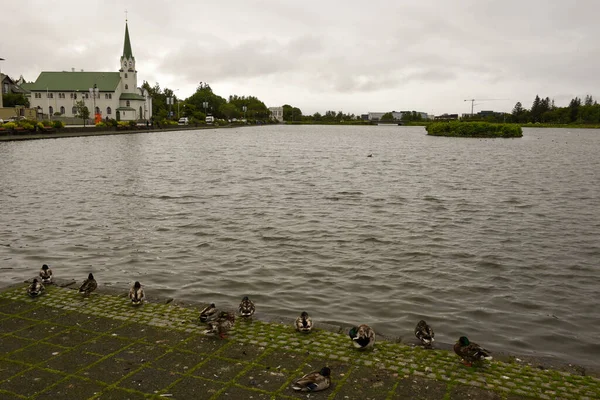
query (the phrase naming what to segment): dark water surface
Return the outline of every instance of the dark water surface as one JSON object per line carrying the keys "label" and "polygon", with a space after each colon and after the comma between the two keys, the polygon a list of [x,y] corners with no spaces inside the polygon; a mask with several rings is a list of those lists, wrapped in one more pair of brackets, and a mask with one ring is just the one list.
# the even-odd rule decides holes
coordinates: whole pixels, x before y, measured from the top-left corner
{"label": "dark water surface", "polygon": [[244,294],[252,297],[262,312],[294,316],[306,309],[315,320],[346,324],[367,322],[383,334],[410,337],[417,321],[423,317],[433,325],[441,342],[453,342],[463,333],[491,350],[551,356],[600,366],[600,136],[600,130],[525,129],[523,139],[491,140],[427,137],[422,127],[274,127],[176,132],[0,143],[0,283],[16,283],[34,275],[43,262],[51,264],[58,276],[81,280],[92,270],[101,285],[124,287],[139,279],[148,292],[183,299],[236,305]]}

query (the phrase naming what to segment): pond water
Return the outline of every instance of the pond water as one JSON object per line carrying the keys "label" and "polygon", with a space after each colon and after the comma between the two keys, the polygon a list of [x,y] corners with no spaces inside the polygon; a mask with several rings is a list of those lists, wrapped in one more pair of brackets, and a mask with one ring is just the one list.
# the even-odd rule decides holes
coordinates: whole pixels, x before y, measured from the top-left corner
{"label": "pond water", "polygon": [[126,288],[133,280],[140,280],[149,294],[234,307],[247,294],[263,313],[295,316],[305,309],[316,320],[346,325],[366,322],[383,334],[410,339],[418,319],[424,318],[435,328],[438,341],[452,344],[462,334],[492,350],[547,356],[598,366],[600,314],[600,143],[600,130],[524,129],[523,139],[471,139],[428,137],[422,127],[267,126],[263,127],[153,133],[0,143],[0,284],[13,284],[35,276],[42,263],[49,263],[57,276],[82,280],[92,271],[101,285]]}

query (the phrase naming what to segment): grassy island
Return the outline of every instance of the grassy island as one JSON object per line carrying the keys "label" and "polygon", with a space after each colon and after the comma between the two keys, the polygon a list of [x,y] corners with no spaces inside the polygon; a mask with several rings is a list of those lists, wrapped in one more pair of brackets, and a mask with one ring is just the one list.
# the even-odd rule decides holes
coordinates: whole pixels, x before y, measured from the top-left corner
{"label": "grassy island", "polygon": [[519,125],[511,124],[476,122],[467,122],[451,121],[449,122],[436,122],[428,124],[426,128],[428,135],[437,136],[460,137],[493,138],[507,138],[522,137],[522,129]]}

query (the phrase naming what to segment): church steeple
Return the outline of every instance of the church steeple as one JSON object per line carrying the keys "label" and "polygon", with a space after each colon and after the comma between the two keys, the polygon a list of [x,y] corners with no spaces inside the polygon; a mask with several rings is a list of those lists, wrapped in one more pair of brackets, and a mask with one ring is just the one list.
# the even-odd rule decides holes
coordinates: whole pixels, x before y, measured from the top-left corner
{"label": "church steeple", "polygon": [[126,22],[125,36],[124,43],[123,54],[123,58],[129,59],[133,59],[129,34],[128,29],[127,20]]}

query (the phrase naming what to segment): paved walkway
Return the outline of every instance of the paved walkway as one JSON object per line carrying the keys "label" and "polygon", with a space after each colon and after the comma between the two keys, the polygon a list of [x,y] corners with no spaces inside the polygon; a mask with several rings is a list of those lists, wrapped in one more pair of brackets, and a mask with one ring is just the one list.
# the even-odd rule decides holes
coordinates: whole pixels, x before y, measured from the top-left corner
{"label": "paved walkway", "polygon": [[[49,286],[46,294],[39,299],[28,299],[24,285],[7,289],[0,293],[0,398],[4,400],[29,398],[36,399],[244,399],[454,399],[600,399],[600,382],[599,378],[536,368],[518,363],[491,362],[484,367],[468,368],[462,365],[456,355],[445,350],[427,350],[402,344],[378,341],[373,352],[360,352],[352,348],[348,335],[318,329],[307,335],[296,333],[291,325],[238,319],[229,339],[222,340],[202,335],[203,326],[198,324],[198,309],[171,304],[147,303],[139,308],[132,307],[124,296],[96,293],[85,300],[72,289]],[[326,365],[332,369],[333,384],[327,391],[309,394],[294,392],[289,385],[295,378]]]}

